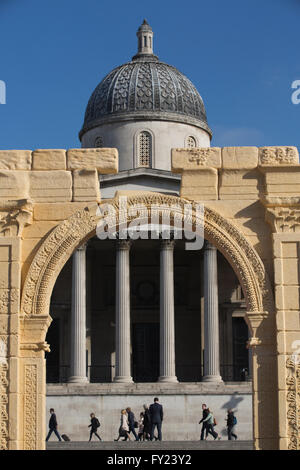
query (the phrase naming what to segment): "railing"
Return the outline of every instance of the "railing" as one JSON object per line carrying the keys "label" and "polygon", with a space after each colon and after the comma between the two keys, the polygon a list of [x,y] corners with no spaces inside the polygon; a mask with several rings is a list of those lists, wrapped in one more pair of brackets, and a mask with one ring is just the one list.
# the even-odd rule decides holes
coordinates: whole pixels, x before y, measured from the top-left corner
{"label": "railing", "polygon": [[[249,381],[252,379],[249,375],[248,368],[232,364],[220,364],[220,370],[221,376],[224,382],[232,382]],[[91,365],[87,367],[87,376],[89,379],[90,383],[111,383],[113,380],[115,365]],[[183,364],[178,364],[176,367],[176,374],[179,382],[201,382],[203,375],[203,366]],[[55,366],[51,365],[47,365],[46,372],[46,377],[47,383],[67,383],[70,375],[70,366],[68,365]],[[138,373],[136,367],[133,367],[133,377],[135,382],[156,382],[158,378],[158,373],[154,373],[153,368],[145,369]]]}

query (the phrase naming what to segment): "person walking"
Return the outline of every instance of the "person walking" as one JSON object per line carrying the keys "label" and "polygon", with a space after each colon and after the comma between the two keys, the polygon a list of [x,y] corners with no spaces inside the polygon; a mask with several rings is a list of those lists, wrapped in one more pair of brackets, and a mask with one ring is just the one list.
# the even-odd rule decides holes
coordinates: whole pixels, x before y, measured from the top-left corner
{"label": "person walking", "polygon": [[200,440],[204,440],[204,436],[206,428],[207,423],[203,421],[207,418],[208,413],[208,409],[206,404],[202,404],[202,418],[199,422],[200,425],[202,422],[202,427],[201,431]]}
{"label": "person walking", "polygon": [[163,408],[161,404],[159,404],[159,400],[156,396],[156,398],[154,398],[154,403],[150,405],[149,411],[151,420],[151,433],[150,438],[151,442],[153,440],[155,427],[157,427],[158,435],[158,440],[161,441],[162,439],[162,435],[161,431],[163,419]]}
{"label": "person walking", "polygon": [[129,428],[126,410],[124,409],[122,410],[121,411],[121,416],[120,425],[118,433],[119,434],[117,439],[114,439],[114,441],[119,441],[120,437],[124,437],[124,441],[128,439],[131,440],[129,433]]}
{"label": "person walking", "polygon": [[202,421],[206,423],[206,435],[205,440],[207,440],[208,434],[211,434],[214,438],[215,441],[218,437],[219,441],[221,438],[215,430],[214,432],[214,426],[217,424],[214,418],[212,411],[208,408],[207,409],[208,413],[207,417]]}
{"label": "person walking", "polygon": [[144,404],[143,406],[144,410],[143,415],[144,413],[144,427],[143,434],[144,432],[143,439],[144,440],[150,440],[151,434],[152,425],[151,422],[151,418],[149,408],[147,404]]}
{"label": "person walking", "polygon": [[87,427],[91,427],[90,434],[89,442],[91,441],[93,433],[100,441],[102,440],[100,436],[98,435],[97,430],[99,426],[100,428],[100,423],[98,419],[96,418],[94,413],[92,413],[90,414],[91,420],[91,424]]}
{"label": "person walking", "polygon": [[49,430],[48,434],[46,438],[46,442],[48,441],[52,433],[53,431],[57,437],[59,441],[62,441],[61,437],[57,429],[58,424],[57,422],[56,415],[53,408],[52,408],[48,411],[50,411]]}
{"label": "person walking", "polygon": [[126,410],[127,414],[129,429],[129,433],[132,432],[137,442],[139,439],[136,433],[135,428],[135,423],[136,425],[134,413],[132,412],[130,407],[126,407],[128,408]]}
{"label": "person walking", "polygon": [[235,427],[237,423],[237,420],[232,409],[230,409],[228,410],[227,419],[227,426],[228,440],[231,440],[232,437],[234,437],[236,441],[237,440],[237,436],[234,431],[235,431]]}
{"label": "person walking", "polygon": [[138,440],[140,441],[145,440],[144,435],[144,413],[142,412],[141,411],[140,416],[138,423]]}

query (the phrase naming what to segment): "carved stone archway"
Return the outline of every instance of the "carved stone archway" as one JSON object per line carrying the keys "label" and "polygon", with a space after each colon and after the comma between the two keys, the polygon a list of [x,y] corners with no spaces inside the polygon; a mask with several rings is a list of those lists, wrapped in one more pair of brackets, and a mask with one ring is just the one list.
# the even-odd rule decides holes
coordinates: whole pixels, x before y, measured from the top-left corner
{"label": "carved stone archway", "polygon": [[[249,346],[254,346],[253,375],[253,398],[254,432],[255,447],[261,449],[276,445],[275,440],[277,425],[276,417],[270,415],[270,410],[266,405],[268,398],[265,394],[276,393],[276,376],[270,379],[269,387],[260,389],[261,373],[268,373],[268,364],[276,359],[276,350],[274,342],[275,334],[274,303],[271,285],[263,263],[256,251],[238,228],[215,211],[209,208],[204,209],[204,235],[227,259],[237,275],[243,289],[247,306],[247,320],[252,336]],[[21,315],[23,327],[21,341],[21,348],[30,347],[40,352],[47,347],[44,342],[50,318],[49,313],[50,300],[53,287],[62,268],[78,245],[95,235],[98,221],[97,212],[97,204],[76,213],[56,227],[44,241],[34,258],[28,271],[23,287],[21,303]],[[141,194],[127,197],[127,208],[143,205],[147,210],[150,218],[150,209],[155,205],[164,205],[165,210],[172,213],[171,220],[175,213],[177,218],[183,217],[183,208],[185,204],[192,204],[192,223],[196,224],[198,216],[195,203],[181,198],[154,193]],[[120,209],[118,198],[109,201],[118,213]],[[274,431],[274,439],[270,433],[270,418],[276,427]],[[39,425],[45,417],[30,425]],[[127,223],[137,216],[127,216]],[[44,414],[44,406],[42,402],[39,407]],[[109,228],[118,230],[118,224]],[[25,436],[27,423],[23,423]],[[25,401],[25,417],[26,415],[26,399]],[[33,443],[34,449],[39,447]],[[44,327],[39,323],[44,321]],[[38,433],[42,433],[41,428]]]}

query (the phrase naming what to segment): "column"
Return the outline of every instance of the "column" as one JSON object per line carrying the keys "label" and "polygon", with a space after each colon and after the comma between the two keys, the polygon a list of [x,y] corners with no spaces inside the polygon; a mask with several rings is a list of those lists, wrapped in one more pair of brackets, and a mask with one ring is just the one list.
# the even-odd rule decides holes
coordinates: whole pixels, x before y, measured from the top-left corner
{"label": "column", "polygon": [[120,240],[117,242],[116,257],[116,374],[114,380],[116,382],[123,382],[127,383],[132,382],[131,371],[131,364],[130,349],[131,345],[130,324],[130,265],[129,260],[130,244],[130,240]]}
{"label": "column", "polygon": [[174,244],[174,240],[162,240],[160,247],[160,373],[159,382],[177,382],[177,378],[175,374],[175,332],[174,309],[174,269],[173,264]]}
{"label": "column", "polygon": [[204,322],[205,326],[204,367],[204,374],[203,381],[210,382],[223,382],[220,373],[219,348],[219,326],[218,303],[218,289],[217,266],[217,250],[213,245],[206,241],[204,248]]}
{"label": "column", "polygon": [[88,381],[86,374],[86,243],[77,248],[72,257],[72,298],[71,321],[71,368],[69,382],[76,383],[87,383]]}

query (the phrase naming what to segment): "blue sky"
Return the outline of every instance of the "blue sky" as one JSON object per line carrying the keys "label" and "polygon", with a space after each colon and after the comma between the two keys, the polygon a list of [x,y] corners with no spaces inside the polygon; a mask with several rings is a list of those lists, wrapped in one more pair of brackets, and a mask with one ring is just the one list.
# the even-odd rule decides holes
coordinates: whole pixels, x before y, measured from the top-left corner
{"label": "blue sky", "polygon": [[300,0],[187,0],[115,1],[88,0],[0,0],[0,40],[1,48],[0,79],[6,83],[6,104],[0,104],[0,149],[65,148],[80,147],[78,133],[81,127],[87,102],[94,88],[111,69],[131,59],[137,49],[136,30],[145,17],[154,30],[154,48],[160,59],[175,66],[193,82],[204,99],[208,117],[208,122],[214,133],[212,146],[257,145],[297,145],[300,149],[300,105],[291,104],[292,82],[300,79]]}

